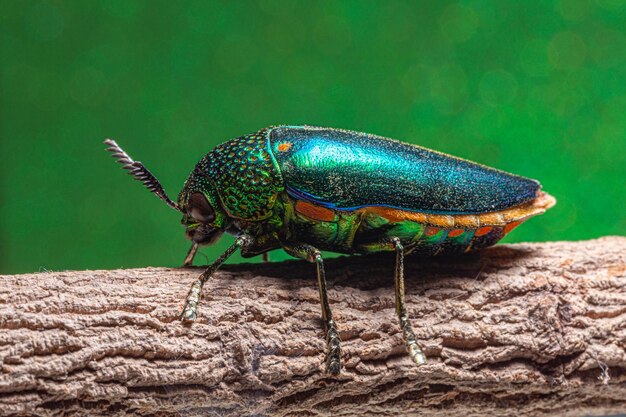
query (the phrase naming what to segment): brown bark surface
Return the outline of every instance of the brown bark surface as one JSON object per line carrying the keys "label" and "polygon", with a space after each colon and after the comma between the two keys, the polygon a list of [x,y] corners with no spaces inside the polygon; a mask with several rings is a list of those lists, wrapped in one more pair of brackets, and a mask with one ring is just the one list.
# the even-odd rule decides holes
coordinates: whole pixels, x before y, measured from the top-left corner
{"label": "brown bark surface", "polygon": [[327,260],[329,295],[342,340],[343,373],[337,379],[325,375],[323,365],[325,347],[314,265],[298,261],[264,264],[227,265],[205,287],[197,322],[189,327],[177,321],[188,288],[202,269],[153,268],[106,271],[54,272],[0,277],[0,415],[77,415],[292,416],[426,416],[436,414],[474,416],[598,415],[626,413],[626,237],[609,237],[591,241],[504,245],[457,259],[406,259],[407,301],[415,332],[430,361],[419,368],[408,359],[394,310],[393,254]]}

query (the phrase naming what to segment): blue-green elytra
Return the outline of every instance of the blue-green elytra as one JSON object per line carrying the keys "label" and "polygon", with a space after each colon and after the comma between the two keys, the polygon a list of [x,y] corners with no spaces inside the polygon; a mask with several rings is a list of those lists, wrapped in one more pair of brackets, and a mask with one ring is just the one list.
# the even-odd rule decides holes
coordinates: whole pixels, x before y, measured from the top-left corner
{"label": "blue-green elytra", "polygon": [[112,140],[105,141],[113,155],[136,178],[173,208],[183,213],[182,222],[192,243],[183,265],[191,265],[198,247],[216,242],[224,232],[236,236],[236,242],[192,284],[181,318],[186,321],[194,321],[203,284],[237,248],[245,258],[278,249],[316,264],[323,317],[327,334],[326,366],[331,374],[339,374],[341,352],[339,335],[328,300],[322,250],[348,254],[365,254],[384,251],[395,251],[396,309],[410,356],[417,365],[426,360],[413,331],[405,308],[403,265],[405,254],[426,256],[460,254],[494,244],[525,220],[542,213],[555,204],[555,199],[541,190],[539,182],[421,147],[374,135],[338,129],[307,126],[275,126],[227,141],[213,149],[197,163],[175,202],[168,197],[158,181],[140,162],[134,161]]}

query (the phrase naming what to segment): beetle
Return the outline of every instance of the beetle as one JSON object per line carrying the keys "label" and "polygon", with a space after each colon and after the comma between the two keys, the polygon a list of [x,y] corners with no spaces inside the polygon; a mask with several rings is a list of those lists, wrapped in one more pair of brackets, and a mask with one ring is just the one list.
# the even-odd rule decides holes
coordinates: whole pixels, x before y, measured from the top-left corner
{"label": "beetle", "polygon": [[318,285],[327,344],[326,364],[329,374],[337,375],[341,368],[340,340],[328,298],[322,250],[348,254],[366,254],[385,251],[395,252],[395,289],[396,311],[409,355],[415,364],[423,364],[426,358],[416,339],[405,307],[404,257],[410,253],[425,256],[460,254],[493,245],[522,222],[545,211],[556,203],[555,198],[542,191],[539,182],[418,146],[374,135],[332,128],[284,125],[271,127],[224,142],[206,154],[196,165],[175,202],[168,197],[159,182],[141,162],[133,161],[115,141],[107,139],[108,151],[138,180],[170,206],[183,214],[182,221],[192,245],[182,266],[190,266],[199,246],[213,244],[225,233],[236,236],[235,242],[193,282],[181,315],[181,320],[188,322],[195,320],[202,287],[228,257],[238,249],[243,257],[250,257],[281,248],[290,255],[316,264]]}

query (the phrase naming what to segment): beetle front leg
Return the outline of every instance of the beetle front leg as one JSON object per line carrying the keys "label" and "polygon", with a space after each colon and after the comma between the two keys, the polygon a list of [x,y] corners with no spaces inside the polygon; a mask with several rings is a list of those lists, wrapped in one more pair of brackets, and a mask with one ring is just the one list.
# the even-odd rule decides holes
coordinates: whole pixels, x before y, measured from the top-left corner
{"label": "beetle front leg", "polygon": [[197,316],[197,305],[200,298],[203,285],[232,254],[239,248],[252,244],[252,238],[247,236],[239,236],[236,240],[234,244],[232,245],[202,273],[198,279],[193,282],[187,297],[181,316],[181,321],[191,322],[195,320]]}
{"label": "beetle front leg", "polygon": [[193,263],[193,260],[197,252],[199,247],[198,243],[194,242],[188,252],[186,256],[182,265],[183,268],[187,267],[191,267]]}
{"label": "beetle front leg", "polygon": [[317,269],[318,285],[322,311],[322,317],[325,324],[328,351],[326,359],[327,371],[333,375],[337,375],[340,373],[341,365],[340,355],[341,357],[340,338],[332,315],[332,311],[329,304],[323,260],[320,251],[312,246],[307,244],[293,244],[295,245],[283,246],[284,250],[292,256],[303,259],[316,263]]}
{"label": "beetle front leg", "polygon": [[420,365],[426,362],[426,357],[422,350],[417,342],[414,332],[410,323],[405,303],[404,265],[404,248],[399,238],[395,237],[390,240],[394,247],[396,254],[395,277],[395,286],[396,312],[399,318],[400,324],[407,347],[411,358],[415,364]]}

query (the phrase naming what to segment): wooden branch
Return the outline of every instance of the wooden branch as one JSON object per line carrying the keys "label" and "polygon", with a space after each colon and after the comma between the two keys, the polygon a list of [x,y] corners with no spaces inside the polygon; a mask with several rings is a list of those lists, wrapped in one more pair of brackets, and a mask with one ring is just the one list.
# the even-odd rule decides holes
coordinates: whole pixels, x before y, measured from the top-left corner
{"label": "wooden branch", "polygon": [[434,415],[444,410],[447,415],[482,416],[526,416],[549,415],[575,416],[613,414],[626,411],[626,237],[609,237],[591,241],[504,245],[458,259],[406,260],[408,304],[415,331],[430,361],[419,368],[408,359],[394,310],[393,254],[327,260],[330,297],[342,340],[344,368],[340,377],[334,379],[323,373],[324,343],[314,265],[298,261],[267,264],[228,265],[205,286],[197,323],[185,327],[177,320],[188,288],[202,269],[153,268],[109,271],[54,272],[0,277],[0,415],[56,415],[315,416]]}

